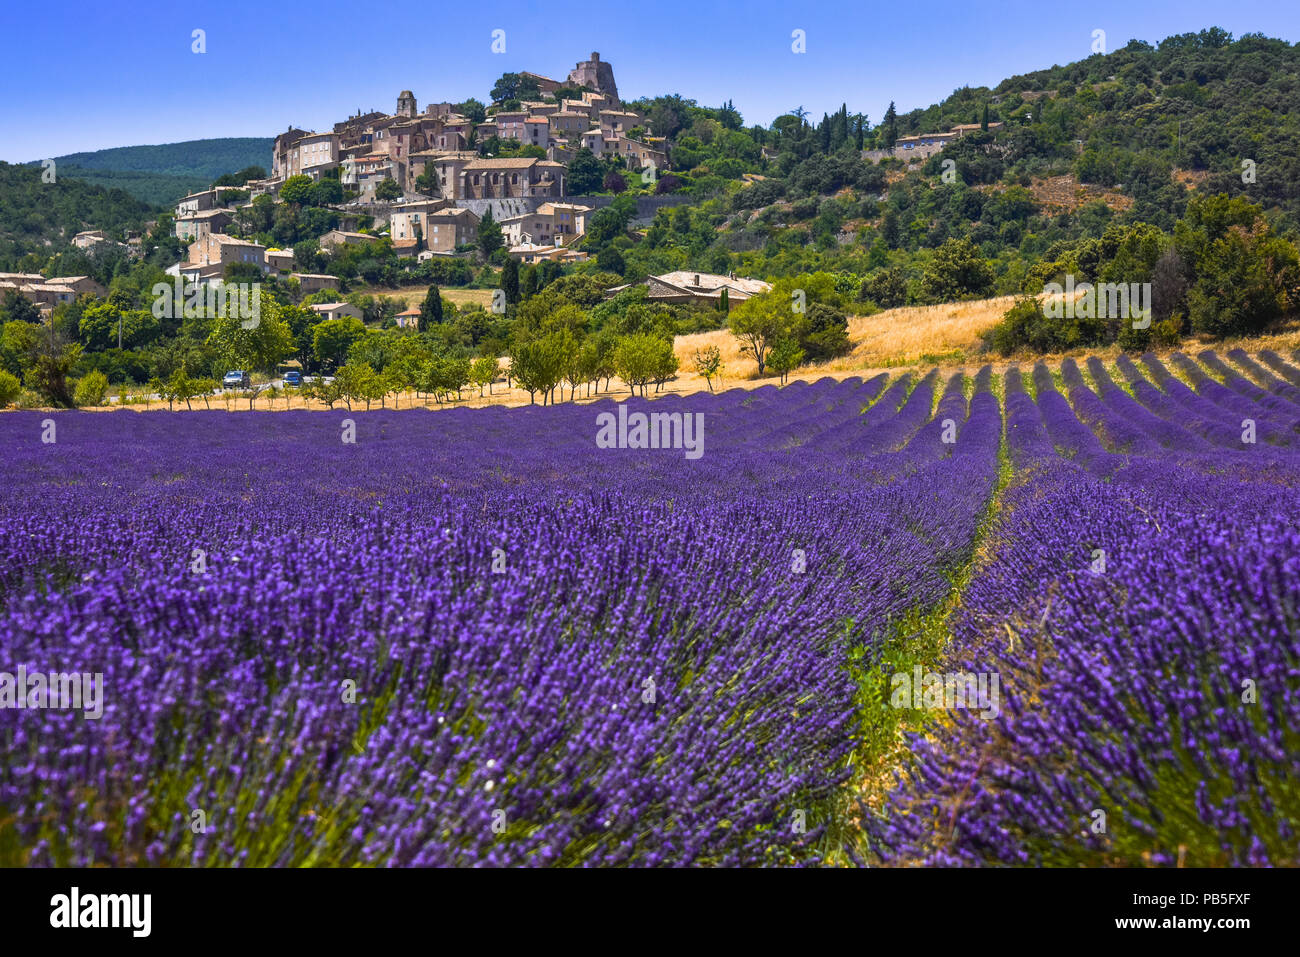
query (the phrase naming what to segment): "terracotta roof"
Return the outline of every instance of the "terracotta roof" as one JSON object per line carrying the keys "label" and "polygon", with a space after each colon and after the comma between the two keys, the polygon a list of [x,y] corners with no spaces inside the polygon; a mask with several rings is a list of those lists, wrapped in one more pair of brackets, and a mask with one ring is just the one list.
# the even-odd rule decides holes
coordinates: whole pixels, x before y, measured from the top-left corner
{"label": "terracotta roof", "polygon": [[547,162],[532,158],[486,158],[472,161],[466,165],[466,170],[501,169],[525,169],[537,164]]}

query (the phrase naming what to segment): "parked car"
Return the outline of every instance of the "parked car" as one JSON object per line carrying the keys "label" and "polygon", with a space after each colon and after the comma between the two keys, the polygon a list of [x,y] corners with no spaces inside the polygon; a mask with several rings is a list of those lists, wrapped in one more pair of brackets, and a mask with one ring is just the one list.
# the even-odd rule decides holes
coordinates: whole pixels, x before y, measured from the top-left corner
{"label": "parked car", "polygon": [[242,388],[246,389],[251,387],[251,378],[248,372],[238,370],[234,370],[226,373],[223,379],[223,388]]}
{"label": "parked car", "polygon": [[303,386],[303,377],[300,371],[290,371],[283,374],[283,385],[286,387],[292,387],[297,388]]}

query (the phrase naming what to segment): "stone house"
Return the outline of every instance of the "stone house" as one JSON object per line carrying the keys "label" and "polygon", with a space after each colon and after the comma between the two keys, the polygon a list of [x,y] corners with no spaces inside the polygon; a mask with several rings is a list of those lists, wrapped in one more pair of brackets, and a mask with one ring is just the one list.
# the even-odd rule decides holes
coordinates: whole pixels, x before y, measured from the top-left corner
{"label": "stone house", "polygon": [[575,250],[561,246],[533,244],[522,244],[509,248],[508,255],[522,263],[531,264],[546,261],[558,262],[562,264],[584,262],[589,258],[586,251]]}
{"label": "stone house", "polygon": [[346,231],[335,229],[323,234],[318,241],[319,248],[326,250],[333,250],[340,246],[379,241],[379,237],[373,235]]}
{"label": "stone house", "polygon": [[[723,289],[727,291],[729,309],[755,295],[770,291],[772,286],[764,281],[727,275],[675,271],[667,274],[647,277],[642,283],[648,287],[648,297],[651,301],[669,303],[700,303],[716,308],[721,300]],[[634,284],[629,284],[608,289],[606,294],[609,298]]]}
{"label": "stone house", "polygon": [[289,278],[297,280],[302,294],[309,295],[324,289],[337,290],[339,286],[339,278],[331,275],[319,274],[291,273]]}
{"label": "stone house", "polygon": [[254,242],[242,240],[222,234],[212,233],[190,244],[188,251],[188,263],[193,267],[208,267],[219,266],[222,277],[229,265],[236,263],[245,263],[255,265],[263,272],[267,271],[266,256],[266,247]]}
{"label": "stone house", "polygon": [[428,214],[424,226],[424,239],[427,251],[443,254],[454,253],[459,246],[477,242],[480,219],[472,210],[460,208],[445,208]]}
{"label": "stone house", "polygon": [[509,198],[514,197],[563,197],[566,171],[563,165],[552,161],[533,158],[483,158],[467,163],[460,174],[461,183],[457,199]]}
{"label": "stone house", "polygon": [[265,253],[266,264],[268,273],[286,275],[292,271],[294,259],[294,249],[278,249],[274,250],[268,249]]}
{"label": "stone house", "polygon": [[534,211],[500,220],[504,240],[508,246],[515,247],[527,244],[540,245],[570,245],[585,234],[585,216],[592,211],[591,207],[573,204],[547,202],[542,204]]}
{"label": "stone house", "polygon": [[363,315],[360,309],[346,302],[331,302],[331,303],[312,304],[309,308],[319,316],[321,321],[349,317],[362,319]]}
{"label": "stone house", "polygon": [[221,233],[234,219],[229,211],[222,209],[207,209],[202,211],[178,215],[175,220],[174,233],[177,238],[183,240],[198,240],[214,232]]}

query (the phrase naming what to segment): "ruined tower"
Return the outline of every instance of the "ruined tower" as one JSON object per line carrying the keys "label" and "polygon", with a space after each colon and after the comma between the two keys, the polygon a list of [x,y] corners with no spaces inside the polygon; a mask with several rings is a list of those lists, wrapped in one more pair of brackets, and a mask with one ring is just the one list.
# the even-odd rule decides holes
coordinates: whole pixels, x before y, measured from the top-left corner
{"label": "ruined tower", "polygon": [[568,76],[568,84],[578,86],[584,86],[610,96],[616,105],[619,100],[612,67],[608,62],[601,61],[599,52],[592,52],[590,60],[578,62]]}

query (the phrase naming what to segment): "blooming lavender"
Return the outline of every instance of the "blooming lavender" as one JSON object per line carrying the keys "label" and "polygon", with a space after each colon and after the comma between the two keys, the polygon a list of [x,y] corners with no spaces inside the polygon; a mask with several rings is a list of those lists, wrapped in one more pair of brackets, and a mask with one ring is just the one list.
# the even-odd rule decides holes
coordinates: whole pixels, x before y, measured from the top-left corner
{"label": "blooming lavender", "polygon": [[[614,402],[517,409],[59,414],[57,442],[41,442],[43,413],[0,416],[0,670],[103,674],[104,714],[96,721],[73,709],[0,707],[0,863],[21,865],[416,866],[802,865],[856,860],[944,864],[1295,864],[1300,713],[1300,433],[1289,359],[1234,354],[1171,358],[1063,364],[1059,390],[1050,369],[890,375],[627,402],[629,412],[703,414],[705,454],[598,446],[595,422]],[[918,621],[940,622],[945,641],[931,667],[998,675],[1003,700],[994,717],[971,710],[932,715],[914,727],[885,800],[857,807],[867,766],[877,766],[879,680],[912,642]],[[1242,418],[1257,422],[1258,443],[1242,442]],[[354,420],[356,442],[341,441],[343,419]]]}

